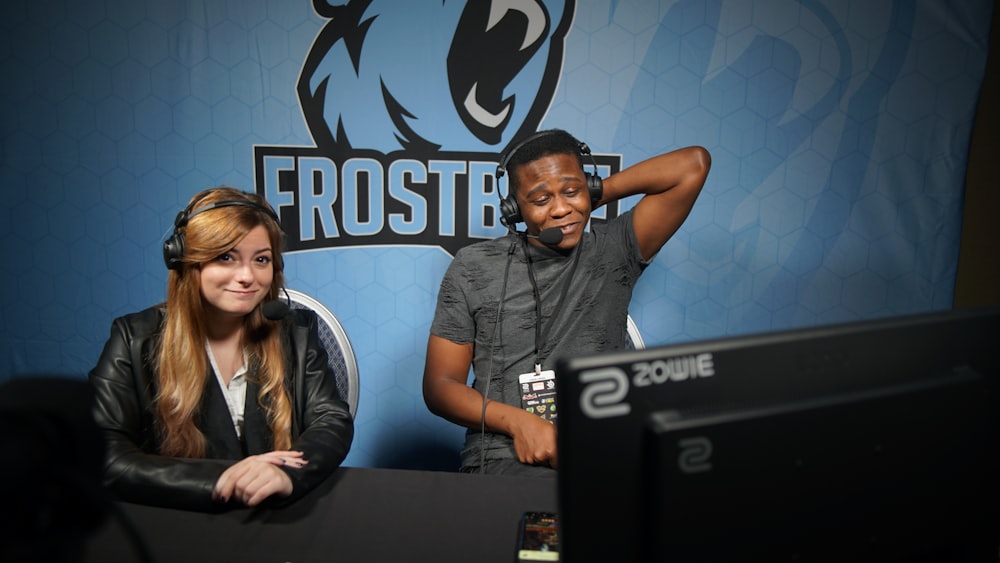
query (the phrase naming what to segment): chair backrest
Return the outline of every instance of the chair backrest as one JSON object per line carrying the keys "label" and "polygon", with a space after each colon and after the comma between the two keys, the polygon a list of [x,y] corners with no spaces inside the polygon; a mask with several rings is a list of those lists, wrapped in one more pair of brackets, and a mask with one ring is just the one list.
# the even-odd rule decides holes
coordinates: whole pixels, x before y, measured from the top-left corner
{"label": "chair backrest", "polygon": [[349,405],[352,416],[356,415],[359,397],[359,373],[355,355],[353,349],[346,332],[334,314],[326,307],[314,298],[299,291],[288,289],[287,293],[292,308],[307,309],[314,311],[320,320],[319,327],[319,337],[328,354],[328,363],[335,375],[339,394]]}
{"label": "chair backrest", "polygon": [[627,332],[628,340],[626,344],[628,349],[643,349],[645,346],[643,339],[636,324],[629,314],[627,317]]}

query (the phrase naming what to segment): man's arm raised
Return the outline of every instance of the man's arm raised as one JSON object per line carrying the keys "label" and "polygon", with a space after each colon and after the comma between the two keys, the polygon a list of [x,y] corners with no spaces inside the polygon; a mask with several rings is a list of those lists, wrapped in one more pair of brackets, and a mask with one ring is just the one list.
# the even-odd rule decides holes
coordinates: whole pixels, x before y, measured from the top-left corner
{"label": "man's arm raised", "polygon": [[633,225],[643,259],[651,259],[673,235],[687,218],[706,180],[711,164],[711,156],[705,148],[695,146],[680,149],[652,157],[622,170],[603,180],[604,194],[598,205],[638,194],[645,194],[633,209]]}

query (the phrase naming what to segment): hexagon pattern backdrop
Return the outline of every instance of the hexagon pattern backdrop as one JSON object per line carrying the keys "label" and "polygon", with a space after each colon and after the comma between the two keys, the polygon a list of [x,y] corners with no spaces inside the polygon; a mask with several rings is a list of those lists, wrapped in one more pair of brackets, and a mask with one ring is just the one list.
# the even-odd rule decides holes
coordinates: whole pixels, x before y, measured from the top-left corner
{"label": "hexagon pattern backdrop", "polygon": [[684,145],[701,144],[713,153],[713,169],[694,212],[640,280],[630,310],[648,345],[949,309],[954,291],[967,151],[986,58],[992,2],[853,0],[587,0],[492,2],[247,0],[243,1],[21,0],[6,3],[0,21],[0,181],[4,200],[0,235],[9,257],[0,273],[0,380],[44,373],[83,377],[96,361],[113,318],[163,300],[166,275],[159,250],[176,214],[196,191],[223,183],[262,193],[278,208],[291,243],[286,270],[289,286],[321,300],[341,320],[353,343],[362,375],[356,441],[346,463],[355,466],[446,468],[455,462],[463,430],[428,413],[420,395],[424,350],[439,283],[455,247],[500,234],[492,174],[499,150],[514,137],[537,128],[563,127],[591,145],[604,173]]}

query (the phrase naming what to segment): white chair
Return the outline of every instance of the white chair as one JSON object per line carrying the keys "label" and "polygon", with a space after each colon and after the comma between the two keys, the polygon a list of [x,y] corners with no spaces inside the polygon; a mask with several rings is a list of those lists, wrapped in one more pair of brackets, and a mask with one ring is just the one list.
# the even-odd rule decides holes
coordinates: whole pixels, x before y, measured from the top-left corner
{"label": "white chair", "polygon": [[628,349],[641,349],[645,348],[644,342],[640,332],[636,324],[630,315],[627,315],[627,340],[626,345]]}
{"label": "white chair", "polygon": [[314,298],[299,291],[288,289],[287,294],[292,308],[307,309],[314,311],[320,320],[319,327],[319,334],[320,340],[327,352],[329,365],[336,377],[336,382],[339,394],[349,405],[352,417],[356,414],[359,398],[359,372],[354,351],[346,332],[336,316],[326,307]]}

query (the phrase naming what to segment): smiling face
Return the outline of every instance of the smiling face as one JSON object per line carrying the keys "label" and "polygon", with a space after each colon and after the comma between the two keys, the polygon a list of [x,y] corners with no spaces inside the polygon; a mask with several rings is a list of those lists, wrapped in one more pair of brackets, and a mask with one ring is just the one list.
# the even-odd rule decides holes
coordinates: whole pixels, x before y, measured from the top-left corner
{"label": "smiling face", "polygon": [[222,319],[227,318],[241,318],[254,310],[259,303],[268,297],[274,276],[273,253],[268,233],[264,226],[258,225],[252,229],[232,249],[201,265],[200,285],[202,299],[207,313],[210,318]]}
{"label": "smiling face", "polygon": [[[585,175],[576,156],[568,154],[551,154],[519,166],[515,172],[518,176],[517,189],[518,205],[529,234],[537,235],[544,229],[559,228],[564,238],[555,248],[566,250],[574,248],[580,241],[591,212],[590,194],[587,185]],[[528,239],[532,245],[545,246],[536,239]]]}

